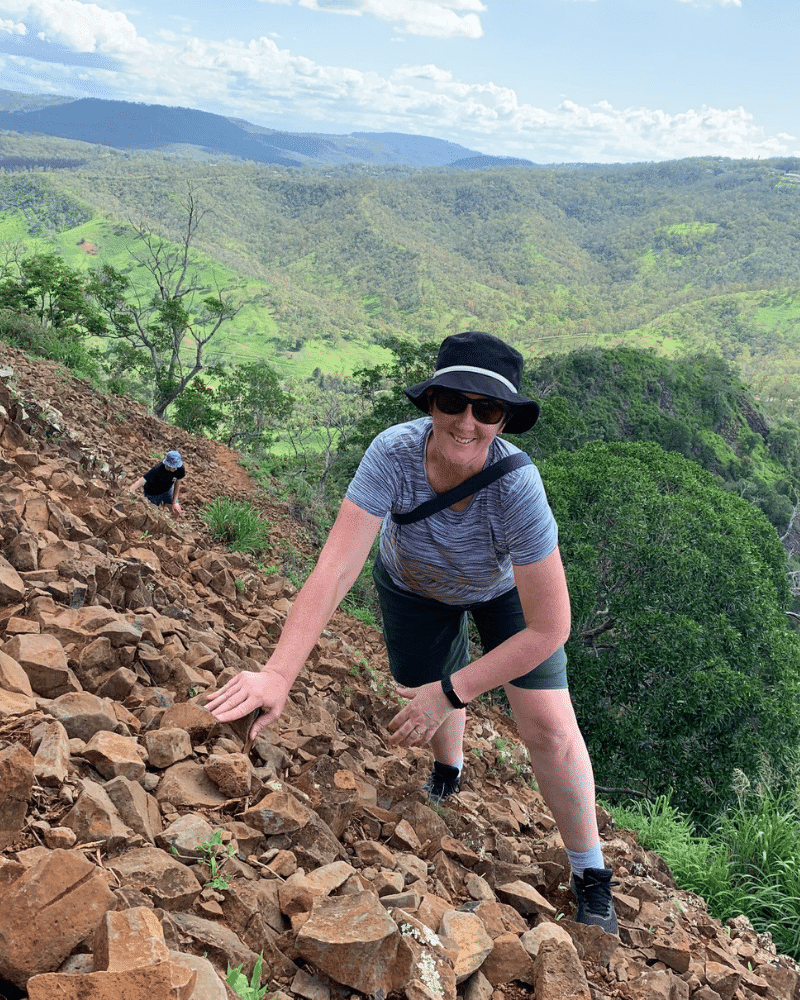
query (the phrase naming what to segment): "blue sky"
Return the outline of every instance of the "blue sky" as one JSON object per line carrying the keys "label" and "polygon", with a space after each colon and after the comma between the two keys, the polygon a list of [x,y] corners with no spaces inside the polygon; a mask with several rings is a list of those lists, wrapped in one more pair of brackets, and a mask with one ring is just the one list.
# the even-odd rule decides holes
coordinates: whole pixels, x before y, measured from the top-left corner
{"label": "blue sky", "polygon": [[0,88],[24,92],[99,97],[192,107],[240,118],[271,128],[341,134],[356,131],[392,131],[436,136],[493,155],[519,156],[539,162],[627,162],[704,155],[747,157],[800,155],[800,107],[798,69],[799,0],[240,0],[211,4],[204,0],[140,0],[133,5],[113,0],[0,0]]}

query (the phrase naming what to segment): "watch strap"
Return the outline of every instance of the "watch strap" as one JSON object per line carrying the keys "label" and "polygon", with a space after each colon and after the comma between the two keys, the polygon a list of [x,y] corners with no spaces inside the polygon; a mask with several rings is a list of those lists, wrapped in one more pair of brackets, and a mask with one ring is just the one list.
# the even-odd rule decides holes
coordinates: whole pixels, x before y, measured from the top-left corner
{"label": "watch strap", "polygon": [[454,690],[451,676],[447,676],[441,679],[442,690],[454,708],[461,709],[467,707],[467,702],[463,702]]}

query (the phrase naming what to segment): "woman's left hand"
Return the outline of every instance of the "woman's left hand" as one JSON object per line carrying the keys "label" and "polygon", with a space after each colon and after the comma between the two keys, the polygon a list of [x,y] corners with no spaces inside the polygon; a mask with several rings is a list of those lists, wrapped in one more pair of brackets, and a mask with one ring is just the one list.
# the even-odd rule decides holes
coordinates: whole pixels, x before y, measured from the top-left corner
{"label": "woman's left hand", "polygon": [[436,681],[416,688],[397,687],[397,694],[409,700],[387,725],[392,735],[389,740],[389,744],[407,747],[425,744],[431,739],[449,713],[454,710],[443,691],[440,682]]}

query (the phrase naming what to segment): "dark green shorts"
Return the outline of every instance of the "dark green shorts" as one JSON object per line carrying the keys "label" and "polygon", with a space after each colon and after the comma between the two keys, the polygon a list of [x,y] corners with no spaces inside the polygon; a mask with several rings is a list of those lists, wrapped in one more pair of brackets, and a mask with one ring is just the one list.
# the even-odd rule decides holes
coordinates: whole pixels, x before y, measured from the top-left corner
{"label": "dark green shorts", "polygon": [[[420,596],[397,586],[390,578],[377,554],[373,569],[373,576],[381,606],[384,633],[392,675],[402,686],[415,687],[440,679],[465,667],[469,661],[469,649],[467,613],[471,615],[476,625],[484,651],[489,651],[525,628],[524,616],[516,587],[493,600],[466,605],[447,605],[432,599]],[[525,689],[567,689],[566,654],[562,646],[542,663],[510,682],[513,686]]]}

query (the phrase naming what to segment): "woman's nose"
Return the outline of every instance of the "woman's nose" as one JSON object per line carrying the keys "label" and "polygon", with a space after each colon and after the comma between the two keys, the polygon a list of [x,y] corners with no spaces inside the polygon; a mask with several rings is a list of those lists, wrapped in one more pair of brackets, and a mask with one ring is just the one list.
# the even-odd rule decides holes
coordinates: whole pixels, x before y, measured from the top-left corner
{"label": "woman's nose", "polygon": [[472,407],[469,403],[462,412],[458,416],[458,425],[472,428],[476,422]]}

